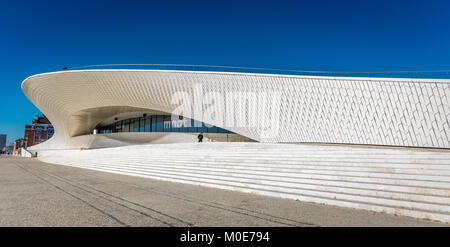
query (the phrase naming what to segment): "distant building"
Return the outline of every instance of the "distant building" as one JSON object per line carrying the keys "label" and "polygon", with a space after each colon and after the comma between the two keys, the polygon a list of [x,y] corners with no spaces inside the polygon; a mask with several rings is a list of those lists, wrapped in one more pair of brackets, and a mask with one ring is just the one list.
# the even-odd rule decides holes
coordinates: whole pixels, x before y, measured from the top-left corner
{"label": "distant building", "polygon": [[7,135],[3,134],[0,134],[0,152],[4,152],[5,146],[6,148],[6,143]]}
{"label": "distant building", "polygon": [[20,152],[21,148],[25,148],[25,140],[22,138],[15,140],[13,144],[13,154],[16,155],[20,155]]}
{"label": "distant building", "polygon": [[12,154],[13,150],[13,146],[11,145],[8,146],[8,145],[4,147],[3,150],[3,154]]}
{"label": "distant building", "polygon": [[53,126],[47,118],[48,117],[42,116],[35,116],[37,117],[32,120],[32,124],[26,125],[25,128],[24,141],[25,139],[25,148],[39,144],[49,139],[53,136],[54,132]]}
{"label": "distant building", "polygon": [[32,120],[32,124],[25,125],[25,129],[24,138],[21,138],[14,141],[13,148],[13,154],[19,154],[21,148],[27,148],[41,143],[51,138],[54,133],[54,129],[52,125],[48,119],[44,116],[37,116]]}

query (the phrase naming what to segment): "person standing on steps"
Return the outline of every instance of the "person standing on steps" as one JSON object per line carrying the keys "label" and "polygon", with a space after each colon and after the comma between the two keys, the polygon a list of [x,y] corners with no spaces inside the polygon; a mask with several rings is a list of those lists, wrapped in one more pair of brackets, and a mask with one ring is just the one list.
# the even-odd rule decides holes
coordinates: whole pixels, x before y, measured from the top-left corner
{"label": "person standing on steps", "polygon": [[202,142],[203,138],[203,134],[201,132],[198,136],[198,142]]}

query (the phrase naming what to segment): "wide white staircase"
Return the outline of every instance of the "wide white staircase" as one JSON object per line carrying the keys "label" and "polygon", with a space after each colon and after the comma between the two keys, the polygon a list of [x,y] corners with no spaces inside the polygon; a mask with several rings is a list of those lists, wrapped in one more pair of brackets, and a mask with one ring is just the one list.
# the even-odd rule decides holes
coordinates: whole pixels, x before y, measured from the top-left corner
{"label": "wide white staircase", "polygon": [[361,209],[433,220],[450,223],[450,151],[442,150],[368,147],[336,145],[278,144],[250,143],[184,143],[182,144],[157,144],[86,150],[74,150],[44,151],[39,153],[39,159],[46,162],[110,172],[178,182],[187,183],[293,199],[310,202]]}

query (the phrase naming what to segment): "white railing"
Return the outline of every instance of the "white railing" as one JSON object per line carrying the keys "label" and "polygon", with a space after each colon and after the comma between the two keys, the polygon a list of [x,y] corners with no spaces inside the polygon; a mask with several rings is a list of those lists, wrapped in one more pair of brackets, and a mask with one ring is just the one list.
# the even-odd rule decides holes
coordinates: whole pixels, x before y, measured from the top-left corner
{"label": "white railing", "polygon": [[408,70],[386,71],[329,71],[307,70],[285,69],[272,68],[254,67],[228,66],[208,65],[170,64],[103,64],[99,65],[92,65],[82,66],[66,67],[62,70],[76,70],[99,69],[147,69],[170,70],[204,71],[229,72],[252,73],[288,74],[289,75],[323,76],[344,77],[381,77],[404,78],[425,78],[446,79],[450,79],[450,70],[420,70],[414,71]]}

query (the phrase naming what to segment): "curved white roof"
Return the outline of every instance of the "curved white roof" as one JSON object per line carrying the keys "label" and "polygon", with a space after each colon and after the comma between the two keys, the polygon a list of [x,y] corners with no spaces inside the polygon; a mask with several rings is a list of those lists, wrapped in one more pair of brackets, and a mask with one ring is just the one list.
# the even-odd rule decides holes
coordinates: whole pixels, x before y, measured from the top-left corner
{"label": "curved white roof", "polygon": [[[187,116],[231,131],[255,140],[266,142],[304,142],[339,143],[446,148],[450,148],[450,80],[425,79],[369,78],[302,76],[217,72],[204,72],[161,70],[77,70],[41,74],[29,77],[22,84],[22,88],[27,97],[49,118],[55,129],[54,138],[33,148],[38,149],[84,147],[84,143],[74,142],[75,137],[87,134],[100,122],[106,118],[128,111],[148,110],[171,113],[180,106],[173,101],[177,93],[184,92],[182,99],[189,101],[193,107],[200,105],[209,114],[211,109],[222,115],[222,119],[207,118],[199,119],[192,115]],[[220,102],[212,107],[213,101]]]}

